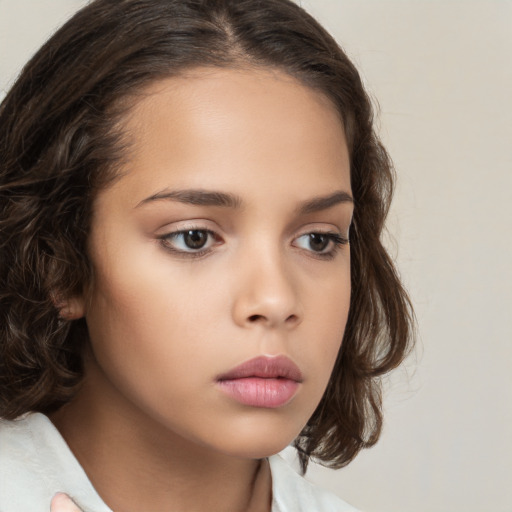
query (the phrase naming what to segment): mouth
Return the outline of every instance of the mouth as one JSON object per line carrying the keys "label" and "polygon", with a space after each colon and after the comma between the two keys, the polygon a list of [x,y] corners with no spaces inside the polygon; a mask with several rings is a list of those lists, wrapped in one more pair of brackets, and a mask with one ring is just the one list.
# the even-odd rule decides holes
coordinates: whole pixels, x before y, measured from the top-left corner
{"label": "mouth", "polygon": [[296,394],[303,379],[301,371],[295,363],[285,356],[270,357],[266,356],[261,356],[250,360],[219,376],[216,380],[219,387],[227,396],[244,405],[263,408],[277,408],[288,404]]}

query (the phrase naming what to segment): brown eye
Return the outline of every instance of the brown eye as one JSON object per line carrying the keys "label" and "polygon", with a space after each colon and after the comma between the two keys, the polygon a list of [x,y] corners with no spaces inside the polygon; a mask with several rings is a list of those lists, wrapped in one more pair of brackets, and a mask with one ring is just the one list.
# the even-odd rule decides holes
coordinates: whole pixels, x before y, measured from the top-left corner
{"label": "brown eye", "polygon": [[323,252],[328,246],[331,238],[326,235],[318,233],[311,233],[307,236],[309,237],[308,241],[310,249],[316,252]]}
{"label": "brown eye", "polygon": [[190,230],[183,233],[183,241],[186,246],[190,249],[197,250],[202,249],[205,245],[208,239],[209,234],[203,230]]}
{"label": "brown eye", "polygon": [[333,259],[341,245],[346,245],[350,242],[339,233],[321,232],[312,232],[300,236],[294,240],[293,245],[309,252],[313,256],[324,259]]}
{"label": "brown eye", "polygon": [[220,243],[220,239],[213,231],[206,229],[186,229],[164,235],[160,237],[164,246],[168,249],[176,253],[180,253],[184,255],[198,255],[210,250],[214,245],[218,245]]}

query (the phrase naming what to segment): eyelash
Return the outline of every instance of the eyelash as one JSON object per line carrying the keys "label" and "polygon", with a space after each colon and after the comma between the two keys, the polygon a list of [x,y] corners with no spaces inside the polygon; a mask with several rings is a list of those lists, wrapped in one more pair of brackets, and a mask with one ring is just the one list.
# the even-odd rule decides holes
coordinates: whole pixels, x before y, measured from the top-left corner
{"label": "eyelash", "polygon": [[158,237],[162,246],[168,251],[180,257],[193,259],[202,257],[211,252],[211,248],[187,251],[185,250],[177,249],[171,246],[170,242],[178,238],[179,237],[191,232],[199,232],[207,235],[215,240],[220,240],[220,238],[214,231],[207,229],[196,227],[191,227],[189,228],[169,233],[168,233]]}
{"label": "eyelash", "polygon": [[327,247],[331,246],[331,249],[325,252],[322,252],[305,249],[308,252],[314,257],[319,259],[328,260],[332,260],[336,255],[341,247],[349,244],[349,240],[338,233],[329,232],[325,231],[311,231],[313,232],[306,233],[298,237],[295,240],[305,237],[310,237],[313,235],[322,237],[326,237],[325,238],[327,242]]}
{"label": "eyelash", "polygon": [[[221,238],[212,230],[196,227],[192,227],[185,229],[165,234],[157,237],[164,249],[180,257],[192,259],[200,258],[211,252],[211,246],[205,249],[192,250],[175,249],[171,244],[172,241],[191,232],[198,232],[204,234],[218,242]],[[340,234],[326,231],[312,231],[299,236],[295,240],[314,235],[326,238],[328,246],[332,246],[329,251],[323,252],[305,249],[304,250],[310,253],[315,258],[326,260],[333,260],[341,247],[349,244],[349,240]]]}

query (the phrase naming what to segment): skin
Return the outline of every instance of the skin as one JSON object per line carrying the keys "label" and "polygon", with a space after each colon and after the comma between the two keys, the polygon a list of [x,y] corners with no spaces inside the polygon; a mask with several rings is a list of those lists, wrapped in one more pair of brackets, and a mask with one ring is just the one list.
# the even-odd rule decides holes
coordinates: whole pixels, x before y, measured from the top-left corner
{"label": "skin", "polygon": [[[70,318],[85,316],[90,334],[90,347],[85,359],[85,382],[75,399],[51,417],[104,500],[116,512],[147,510],[165,511],[171,502],[175,510],[270,511],[271,479],[266,457],[283,449],[298,435],[322,397],[339,350],[348,313],[350,294],[350,246],[327,239],[326,247],[310,242],[309,233],[328,233],[332,237],[348,238],[352,209],[348,150],[340,118],[331,101],[282,72],[265,69],[199,69],[152,84],[140,97],[123,124],[132,146],[120,179],[99,193],[95,201],[89,247],[95,277],[86,296],[72,298],[65,304]],[[293,399],[279,408],[244,406],[222,392],[216,377],[259,355],[285,355],[298,365],[304,377]],[[238,206],[194,205],[171,199],[155,199],[155,195],[190,189],[236,195]],[[200,231],[207,241],[199,255],[186,245],[190,240],[178,232],[191,229]],[[305,203],[329,196],[332,200],[313,211],[299,211]]]}
{"label": "skin", "polygon": [[50,512],[82,512],[70,498],[66,495],[62,493],[57,493],[52,499]]}

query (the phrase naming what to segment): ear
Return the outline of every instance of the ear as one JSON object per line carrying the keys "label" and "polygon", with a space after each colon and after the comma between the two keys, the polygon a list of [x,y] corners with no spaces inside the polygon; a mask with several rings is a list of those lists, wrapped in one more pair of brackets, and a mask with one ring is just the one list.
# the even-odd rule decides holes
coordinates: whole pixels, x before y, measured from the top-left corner
{"label": "ear", "polygon": [[75,320],[81,318],[85,315],[85,307],[84,300],[80,297],[71,297],[71,298],[64,300],[55,301],[55,304],[59,311],[59,316],[64,320]]}

